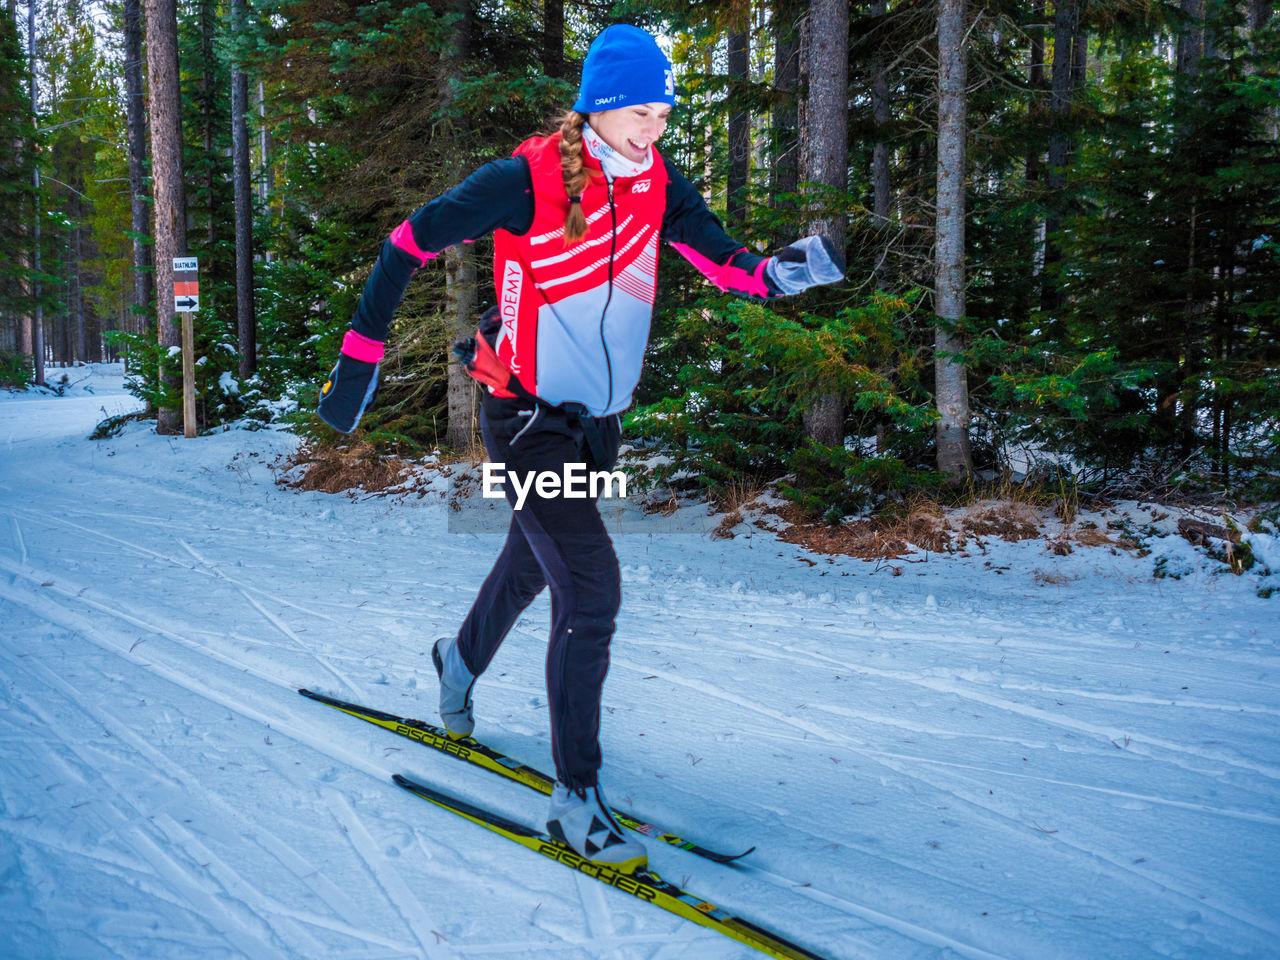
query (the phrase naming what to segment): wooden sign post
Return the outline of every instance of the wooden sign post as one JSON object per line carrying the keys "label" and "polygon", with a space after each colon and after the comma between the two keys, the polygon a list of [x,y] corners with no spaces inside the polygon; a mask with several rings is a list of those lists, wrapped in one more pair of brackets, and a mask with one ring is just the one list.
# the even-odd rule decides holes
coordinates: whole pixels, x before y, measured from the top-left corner
{"label": "wooden sign post", "polygon": [[184,424],[184,437],[191,438],[197,436],[196,410],[195,406],[193,313],[199,309],[198,258],[190,257],[175,257],[173,261],[174,273],[174,293],[175,311],[182,315],[183,412]]}

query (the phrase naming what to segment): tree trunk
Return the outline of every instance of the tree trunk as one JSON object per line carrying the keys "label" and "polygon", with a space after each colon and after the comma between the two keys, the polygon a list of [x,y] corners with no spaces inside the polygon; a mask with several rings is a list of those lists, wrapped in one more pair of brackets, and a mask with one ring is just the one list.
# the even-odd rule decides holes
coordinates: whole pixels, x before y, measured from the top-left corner
{"label": "tree trunk", "polygon": [[[1253,0],[1249,8],[1248,19],[1249,50],[1252,55],[1257,56],[1261,50],[1259,35],[1268,25],[1274,12],[1274,0]],[[1274,102],[1265,112],[1267,136],[1269,140],[1274,141],[1280,138],[1280,105]],[[1255,75],[1259,72],[1256,65],[1250,65],[1245,68],[1248,75]]]}
{"label": "tree trunk", "polygon": [[133,279],[131,310],[135,322],[154,313],[149,310],[152,292],[150,246],[147,241],[151,234],[149,200],[146,178],[147,139],[142,62],[142,26],[141,0],[124,0],[125,70],[129,181],[130,185]]}
{"label": "tree trunk", "polygon": [[[1191,197],[1187,206],[1185,276],[1183,316],[1170,359],[1178,364],[1171,392],[1180,398],[1177,427],[1180,455],[1186,459],[1197,446],[1196,434],[1199,415],[1199,387],[1204,367],[1203,345],[1204,333],[1205,291],[1199,277],[1208,267],[1201,265],[1200,217],[1196,197]],[[1181,8],[1186,20],[1181,24],[1176,46],[1175,127],[1177,139],[1186,141],[1190,135],[1186,119],[1199,92],[1201,61],[1206,54],[1205,5],[1204,0],[1182,0]],[[1180,149],[1191,152],[1195,146],[1184,142]]]}
{"label": "tree trunk", "polygon": [[83,249],[84,230],[83,221],[83,203],[77,198],[71,205],[72,215],[75,219],[70,231],[70,262],[67,266],[68,273],[69,325],[74,332],[70,339],[67,358],[71,363],[87,361],[87,344],[83,281],[84,260]]}
{"label": "tree trunk", "polygon": [[1204,0],[1181,0],[1180,7],[1186,20],[1180,27],[1176,45],[1175,70],[1178,74],[1185,76],[1193,76],[1199,73],[1199,61],[1205,54],[1205,42],[1206,38],[1204,25],[1205,5]]}
{"label": "tree trunk", "polygon": [[[232,156],[235,229],[237,326],[239,360],[238,373],[242,380],[252,377],[257,367],[256,322],[254,307],[254,282],[252,228],[252,201],[249,154],[250,150],[246,115],[248,108],[248,78],[238,60],[233,66],[231,77]],[[231,0],[231,23],[233,36],[241,36],[245,25],[246,0]]]}
{"label": "tree trunk", "polygon": [[[477,274],[472,248],[466,244],[460,244],[447,250],[444,255],[447,313],[454,334],[448,342],[473,336],[476,328]],[[480,393],[474,381],[458,363],[449,361],[447,389],[448,419],[445,441],[456,450],[463,451],[470,447],[478,431]],[[452,48],[449,54],[443,94],[446,110],[453,97],[452,79],[461,79],[464,74],[470,39],[472,8],[470,0],[450,0],[450,11],[461,15],[454,29]]]}
{"label": "tree trunk", "polygon": [[202,95],[200,109],[203,125],[204,164],[206,171],[204,187],[207,222],[205,233],[208,250],[214,249],[218,239],[217,194],[220,174],[215,159],[215,79],[213,74],[215,18],[216,12],[214,0],[199,0],[199,15],[202,65],[201,84]]}
{"label": "tree trunk", "polygon": [[[750,113],[735,107],[728,120],[728,139],[730,163],[727,184],[726,213],[731,230],[742,225],[746,212],[745,191],[747,186],[750,144]],[[748,42],[746,33],[734,31],[728,34],[728,76],[731,84],[730,93],[731,101],[740,100],[748,77]]]}
{"label": "tree trunk", "polygon": [[[52,318],[55,330],[53,347],[51,354],[54,363],[64,368],[68,366],[72,358],[72,319],[74,315],[73,308],[73,290],[67,289],[67,302],[63,310]],[[65,248],[67,279],[70,280],[70,264],[72,253],[69,241]]]}
{"label": "tree trunk", "polygon": [[[163,358],[162,383],[170,395],[180,395],[182,388],[181,371],[175,365],[174,355],[181,349],[182,339],[173,296],[173,257],[186,256],[186,202],[183,168],[176,10],[176,0],[144,0],[146,23],[146,49],[149,68],[149,109],[151,124],[154,194],[157,334],[161,348],[170,355]],[[157,433],[169,435],[183,431],[182,409],[169,405],[158,410]]]}
{"label": "tree trunk", "polygon": [[63,310],[51,318],[53,330],[51,357],[53,362],[65,368],[71,362],[73,350],[71,332],[72,319],[75,315],[74,286],[72,272],[75,266],[74,253],[72,242],[72,234],[68,232],[63,245],[63,263],[66,281],[66,302]]}
{"label": "tree trunk", "polygon": [[[774,69],[774,84],[779,96],[772,112],[774,147],[772,170],[771,204],[776,208],[791,203],[780,199],[781,195],[797,193],[798,187],[798,107],[796,97],[799,84],[799,67],[800,61],[798,21],[801,11],[796,0],[774,0],[773,10],[775,34]],[[790,230],[784,230],[784,234],[775,238],[780,245],[791,242]]]}
{"label": "tree trunk", "polygon": [[[810,0],[804,55],[808,84],[801,135],[801,179],[839,190],[846,189],[848,165],[848,0]],[[844,437],[844,398],[833,392],[821,396],[803,417],[808,438],[828,446],[842,446]],[[834,206],[825,198],[820,207],[811,209],[808,232],[826,234],[840,251],[845,247],[846,217],[841,206]]]}
{"label": "tree trunk", "polygon": [[[473,248],[466,244],[460,244],[446,251],[445,256],[447,314],[457,340],[476,335],[477,272]],[[448,421],[446,441],[454,450],[461,452],[470,447],[479,432],[480,389],[459,363],[450,362],[448,366]]]}
{"label": "tree trunk", "polygon": [[[28,313],[18,318],[18,327],[16,335],[16,348],[18,352],[28,356],[33,356],[34,351],[33,340],[33,330],[34,326],[32,314]],[[27,278],[27,288],[29,292],[34,292],[35,286],[34,280]]]}
{"label": "tree trunk", "polygon": [[544,75],[553,78],[562,78],[565,70],[564,57],[564,7],[563,0],[543,0],[543,42],[541,59]]}
{"label": "tree trunk", "polygon": [[[1044,83],[1044,64],[1045,48],[1043,23],[1045,18],[1045,0],[1033,0],[1031,16],[1033,25],[1029,28],[1030,46],[1030,62],[1028,70],[1028,83],[1031,94],[1029,120],[1034,128],[1040,121],[1043,115],[1041,96]],[[1037,193],[1037,185],[1043,178],[1043,152],[1037,144],[1028,145],[1025,161],[1025,180],[1028,196],[1034,197]],[[1032,275],[1038,278],[1043,273],[1042,221],[1033,216],[1031,223]]]}
{"label": "tree trunk", "polygon": [[[259,124],[259,159],[260,163],[258,197],[266,211],[274,189],[274,168],[271,161],[272,157],[273,144],[266,121],[265,96],[265,85],[259,80],[257,92],[257,105]],[[267,262],[271,262],[272,253],[269,248],[263,253]]]}
{"label": "tree trunk", "polygon": [[[97,305],[91,301],[87,301],[84,306],[86,330],[86,353],[84,359],[91,363],[101,363],[103,359],[103,318]],[[84,255],[92,264],[99,261],[99,248],[91,230],[86,226]],[[90,283],[101,283],[103,279],[101,271],[95,268],[90,279]]]}
{"label": "tree trunk", "polygon": [[[1047,269],[1062,260],[1056,235],[1061,231],[1072,142],[1071,115],[1082,77],[1085,40],[1082,28],[1082,13],[1085,0],[1059,0],[1054,19],[1054,44],[1051,89],[1051,128],[1049,148],[1047,184],[1051,192],[1050,213],[1046,218],[1044,263]],[[1061,280],[1047,271],[1042,285],[1041,304],[1045,312],[1056,313],[1063,303]]]}
{"label": "tree trunk", "polygon": [[[886,63],[888,51],[882,46],[877,49],[873,60],[871,90],[873,119],[876,133],[872,159],[873,211],[878,223],[882,225],[888,221],[891,211],[891,177],[889,152],[886,140],[886,131],[891,115]],[[875,0],[871,9],[878,22],[882,24],[887,12],[887,0]]]}
{"label": "tree trunk", "polygon": [[[808,86],[805,123],[802,133],[802,178],[834,189],[844,189],[847,185],[848,149],[848,0],[810,0],[807,60]],[[846,228],[846,216],[842,206],[829,204],[816,211],[810,222],[811,231],[824,233],[843,250]]]}
{"label": "tree trunk", "polygon": [[972,460],[968,434],[970,416],[965,365],[952,355],[962,352],[964,343],[954,327],[965,315],[965,205],[967,65],[964,44],[967,9],[966,0],[938,0],[939,121],[938,130],[935,309],[939,321],[935,329],[935,394],[939,420],[936,427],[938,469],[958,483],[972,472]]}
{"label": "tree trunk", "polygon": [[[703,146],[702,195],[705,202],[710,206],[712,199],[712,188],[715,181],[713,162],[714,154],[714,141],[711,117],[715,102],[711,89],[706,87],[703,97],[703,103],[706,119],[704,126]],[[713,56],[715,49],[714,44],[708,44],[704,47],[702,68],[704,73],[711,74],[713,67]]]}
{"label": "tree trunk", "polygon": [[835,447],[843,444],[845,404],[844,397],[837,393],[822,394],[802,416],[802,421],[806,436],[811,439],[827,446]]}
{"label": "tree trunk", "polygon": [[94,158],[82,139],[77,138],[67,156],[69,163],[64,175],[72,195],[68,205],[70,221],[71,262],[68,266],[70,303],[71,337],[69,358],[72,363],[90,363],[100,361],[100,340],[97,333],[98,322],[84,291],[94,283],[89,268],[96,255],[96,248],[89,225],[90,207],[85,191],[86,170]]}
{"label": "tree trunk", "polygon": [[[36,277],[33,281],[33,291],[35,302],[35,315],[32,322],[31,351],[33,358],[33,383],[42,386],[46,385],[45,370],[45,342],[43,325],[42,286],[38,277],[42,269],[40,183],[39,151],[33,149],[33,223],[32,227],[33,245],[33,266]],[[38,117],[36,53],[35,8],[36,0],[29,0],[28,13],[28,47],[30,58],[30,98],[33,120]]]}
{"label": "tree trunk", "polygon": [[1060,191],[1066,184],[1066,173],[1071,143],[1067,120],[1075,99],[1076,59],[1075,47],[1083,42],[1080,29],[1080,20],[1082,0],[1061,0],[1055,12],[1051,99],[1051,109],[1054,125],[1050,140],[1049,157],[1049,186]]}
{"label": "tree trunk", "polygon": [[[882,233],[882,245],[875,269],[875,286],[883,291],[888,285],[888,265],[891,239],[888,230],[892,209],[892,188],[890,154],[887,138],[887,130],[891,117],[891,109],[887,70],[888,51],[882,41],[873,56],[871,84],[872,116],[875,127],[875,139],[873,143],[871,173],[873,196],[873,213],[876,225]],[[871,12],[881,26],[887,15],[887,0],[875,0]]]}

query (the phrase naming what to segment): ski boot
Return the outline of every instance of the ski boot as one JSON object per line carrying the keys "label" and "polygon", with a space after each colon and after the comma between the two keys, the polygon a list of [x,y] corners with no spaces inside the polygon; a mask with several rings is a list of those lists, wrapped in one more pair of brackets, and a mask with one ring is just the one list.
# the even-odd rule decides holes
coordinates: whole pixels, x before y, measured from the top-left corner
{"label": "ski boot", "polygon": [[439,714],[450,739],[460,739],[471,736],[474,728],[472,693],[476,678],[465,665],[458,650],[456,637],[446,637],[438,639],[432,648],[432,660],[440,682]]}
{"label": "ski boot", "polygon": [[589,861],[607,866],[621,873],[633,873],[647,868],[647,854],[643,844],[633,839],[629,839],[614,817],[598,786],[569,788],[557,781],[554,786],[546,825],[549,834]]}

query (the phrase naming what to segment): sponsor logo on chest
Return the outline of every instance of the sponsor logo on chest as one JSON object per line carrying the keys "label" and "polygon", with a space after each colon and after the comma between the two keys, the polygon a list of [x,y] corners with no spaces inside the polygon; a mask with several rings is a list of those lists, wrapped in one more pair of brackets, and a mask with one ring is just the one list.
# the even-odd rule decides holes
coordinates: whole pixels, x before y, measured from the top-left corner
{"label": "sponsor logo on chest", "polygon": [[644,193],[649,191],[651,185],[651,181],[646,179],[634,182],[631,187],[631,193]]}

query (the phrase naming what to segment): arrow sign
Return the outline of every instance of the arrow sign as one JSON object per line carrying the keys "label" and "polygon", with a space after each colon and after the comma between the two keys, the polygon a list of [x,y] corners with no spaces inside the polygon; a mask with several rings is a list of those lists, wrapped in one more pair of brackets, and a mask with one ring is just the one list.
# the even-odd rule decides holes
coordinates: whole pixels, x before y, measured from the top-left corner
{"label": "arrow sign", "polygon": [[199,309],[198,258],[188,257],[173,258],[174,273],[175,312],[194,312]]}

